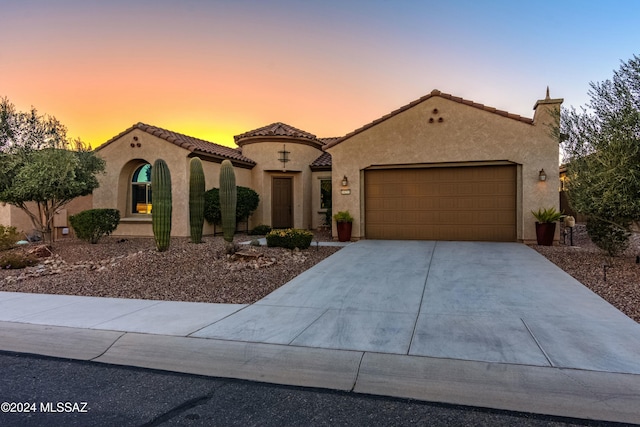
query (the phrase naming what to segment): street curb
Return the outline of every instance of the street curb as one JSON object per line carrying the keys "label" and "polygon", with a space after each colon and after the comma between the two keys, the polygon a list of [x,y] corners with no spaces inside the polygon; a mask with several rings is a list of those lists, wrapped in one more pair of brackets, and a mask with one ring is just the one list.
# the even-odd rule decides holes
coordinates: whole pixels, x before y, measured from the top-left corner
{"label": "street curb", "polygon": [[512,364],[480,362],[438,358],[233,341],[36,325],[0,321],[0,350],[147,368],[217,377],[232,378],[289,385],[324,388],[367,394],[398,397],[427,401],[613,422],[640,423],[640,375]]}

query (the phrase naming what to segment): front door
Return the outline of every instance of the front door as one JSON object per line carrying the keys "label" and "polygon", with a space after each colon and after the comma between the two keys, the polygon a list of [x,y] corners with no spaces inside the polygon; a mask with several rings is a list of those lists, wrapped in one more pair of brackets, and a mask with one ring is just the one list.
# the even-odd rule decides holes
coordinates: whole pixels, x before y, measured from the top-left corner
{"label": "front door", "polygon": [[290,228],[293,226],[292,215],[292,178],[273,178],[272,187],[273,191],[272,204],[272,228]]}

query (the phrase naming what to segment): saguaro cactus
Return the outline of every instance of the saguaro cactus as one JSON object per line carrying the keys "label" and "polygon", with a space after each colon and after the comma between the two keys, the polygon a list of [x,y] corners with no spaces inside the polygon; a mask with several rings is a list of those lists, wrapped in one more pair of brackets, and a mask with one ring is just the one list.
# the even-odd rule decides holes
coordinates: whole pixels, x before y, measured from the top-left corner
{"label": "saguaro cactus", "polygon": [[157,159],[153,165],[151,175],[151,180],[153,201],[152,206],[152,227],[157,249],[159,251],[164,251],[169,248],[171,229],[172,203],[171,182],[171,176],[166,162],[161,159]]}
{"label": "saguaro cactus", "polygon": [[189,208],[190,234],[192,243],[201,243],[204,220],[204,206],[205,178],[201,160],[195,157],[190,160],[189,200]]}
{"label": "saguaro cactus", "polygon": [[232,244],[236,226],[236,215],[237,193],[234,170],[230,160],[224,160],[221,165],[220,174],[220,204],[221,216],[224,240]]}

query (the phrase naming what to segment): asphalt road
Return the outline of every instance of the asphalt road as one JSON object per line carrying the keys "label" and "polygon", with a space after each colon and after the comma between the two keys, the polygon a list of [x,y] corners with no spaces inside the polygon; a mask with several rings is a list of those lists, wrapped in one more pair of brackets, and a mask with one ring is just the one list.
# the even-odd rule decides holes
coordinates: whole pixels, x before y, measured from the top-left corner
{"label": "asphalt road", "polygon": [[618,424],[579,420],[422,402],[330,391],[215,378],[14,353],[0,352],[0,426],[303,426],[403,426],[407,425],[428,426],[613,426]]}

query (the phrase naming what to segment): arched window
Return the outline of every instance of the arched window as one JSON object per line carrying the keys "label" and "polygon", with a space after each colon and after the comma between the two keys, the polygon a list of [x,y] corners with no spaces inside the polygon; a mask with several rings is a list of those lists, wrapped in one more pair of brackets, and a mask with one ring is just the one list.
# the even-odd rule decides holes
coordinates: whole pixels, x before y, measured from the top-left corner
{"label": "arched window", "polygon": [[131,186],[132,186],[132,206],[131,204],[132,213],[143,214],[151,214],[152,206],[151,175],[152,165],[147,163],[137,168],[133,174]]}

